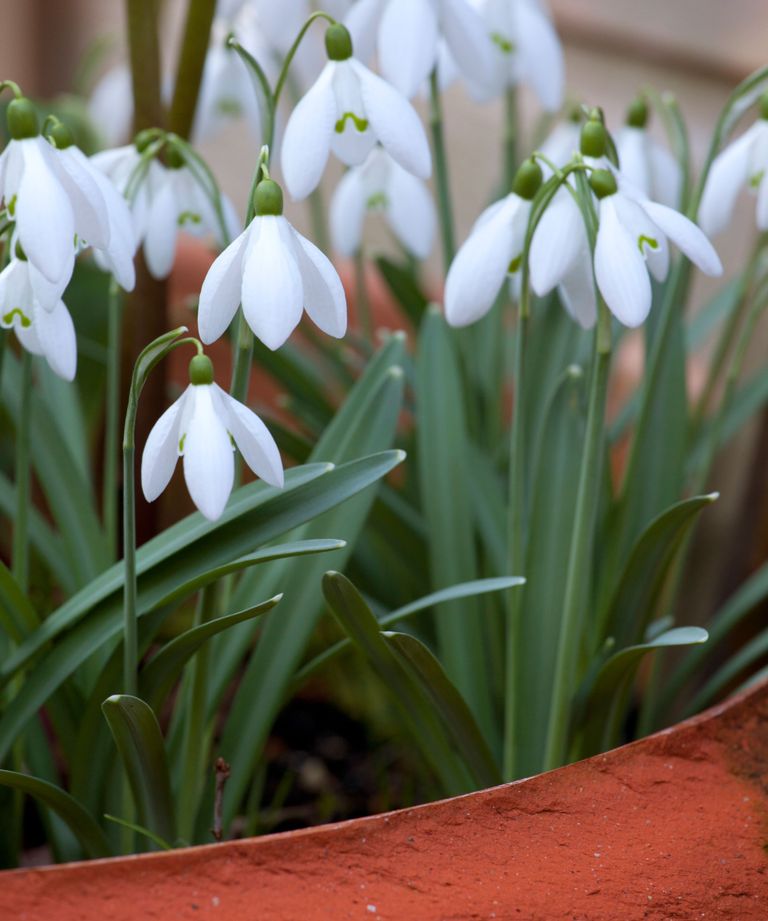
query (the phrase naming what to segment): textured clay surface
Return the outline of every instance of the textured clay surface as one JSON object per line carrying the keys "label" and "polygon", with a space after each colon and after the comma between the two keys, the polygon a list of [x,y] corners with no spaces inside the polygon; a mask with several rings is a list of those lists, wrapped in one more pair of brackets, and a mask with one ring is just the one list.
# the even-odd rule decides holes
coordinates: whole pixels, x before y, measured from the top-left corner
{"label": "textured clay surface", "polygon": [[767,921],[768,913],[768,686],[764,685],[748,695],[668,731],[610,753],[535,778],[443,802],[333,826],[174,852],[0,873],[0,918],[18,921],[133,921],[137,919],[322,921],[448,921],[452,919],[515,919],[530,921],[615,921],[693,919],[712,921]]}

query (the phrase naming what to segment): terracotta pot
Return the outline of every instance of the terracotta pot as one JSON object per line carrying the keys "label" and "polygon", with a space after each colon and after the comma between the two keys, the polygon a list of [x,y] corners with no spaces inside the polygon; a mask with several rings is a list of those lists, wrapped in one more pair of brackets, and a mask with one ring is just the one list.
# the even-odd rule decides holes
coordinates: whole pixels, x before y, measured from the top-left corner
{"label": "terracotta pot", "polygon": [[189,849],[53,867],[8,871],[0,875],[0,918],[69,921],[226,918],[316,921],[371,918],[386,921],[442,921],[446,919],[525,919],[529,921],[659,921],[705,919],[716,921],[765,921],[768,914],[768,683],[681,725],[606,754],[531,779],[429,805],[313,829]]}

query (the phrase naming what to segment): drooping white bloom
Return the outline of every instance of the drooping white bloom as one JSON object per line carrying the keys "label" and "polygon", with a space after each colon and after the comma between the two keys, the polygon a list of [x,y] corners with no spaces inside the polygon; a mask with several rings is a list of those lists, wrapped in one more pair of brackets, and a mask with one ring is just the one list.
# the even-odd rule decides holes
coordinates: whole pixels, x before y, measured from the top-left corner
{"label": "drooping white bloom", "polygon": [[241,303],[246,321],[256,336],[269,348],[275,350],[285,342],[301,318],[303,309],[323,332],[338,338],[345,334],[347,319],[346,300],[342,284],[333,266],[323,253],[294,229],[282,214],[282,193],[279,186],[270,180],[262,180],[257,187],[255,197],[255,217],[248,227],[218,256],[204,280],[199,299],[198,326],[202,341],[210,344],[225,332]]}
{"label": "drooping white bloom", "polygon": [[43,307],[36,295],[36,285],[32,282],[37,270],[29,261],[13,258],[0,274],[0,326],[13,329],[21,345],[32,354],[44,356],[52,370],[59,376],[68,381],[73,380],[76,372],[77,358],[76,337],[73,323],[68,310],[60,298],[49,307]]}
{"label": "drooping white bloom", "polygon": [[88,113],[100,137],[109,148],[125,143],[130,136],[134,115],[133,96],[130,67],[122,63],[111,68],[104,73],[95,85],[88,101]]}
{"label": "drooping white bloom", "polygon": [[668,149],[654,140],[646,130],[649,113],[646,101],[641,97],[633,102],[628,111],[626,122],[615,138],[621,173],[623,177],[634,185],[643,195],[668,206],[675,207],[679,204],[682,181],[680,166]]}
{"label": "drooping white bloom", "polygon": [[150,432],[142,454],[141,473],[142,488],[147,501],[154,501],[163,491],[172,477],[178,458],[182,456],[185,480],[192,500],[203,515],[210,520],[217,520],[224,510],[234,483],[234,444],[238,448],[245,461],[255,474],[271,485],[279,487],[283,486],[283,469],[277,445],[266,427],[256,414],[228,394],[213,382],[212,366],[206,356],[197,356],[190,367],[190,384],[181,396],[159,418]]}
{"label": "drooping white bloom", "polygon": [[543,173],[535,161],[526,161],[518,172],[511,193],[485,210],[478,219],[469,236],[457,253],[448,271],[445,289],[445,304],[446,318],[452,326],[464,326],[476,321],[489,311],[508,276],[515,276],[519,271],[532,200],[541,183]]}
{"label": "drooping white bloom", "polygon": [[[545,158],[556,166],[562,167],[572,159],[575,153],[579,153],[581,126],[580,117],[560,120],[538,149]],[[546,164],[541,164],[546,179],[552,172]]]}
{"label": "drooping white bloom", "polygon": [[172,165],[166,166],[153,159],[146,161],[133,144],[97,154],[91,159],[129,199],[137,245],[143,244],[144,257],[151,276],[159,279],[167,277],[173,267],[179,234],[183,231],[201,237],[212,235],[223,245],[237,232],[238,222],[234,208],[226,196],[221,196],[224,227],[209,196],[193,173],[180,158],[172,157]]}
{"label": "drooping white bloom", "polygon": [[8,120],[11,139],[0,157],[0,194],[8,214],[15,222],[15,236],[27,258],[56,291],[49,300],[41,297],[42,307],[53,307],[71,278],[77,248],[86,245],[106,254],[113,265],[120,284],[129,290],[133,285],[132,242],[125,204],[109,183],[96,174],[86,157],[73,144],[64,125],[57,125],[50,131],[62,148],[56,148],[38,133],[37,118],[26,99],[16,99],[8,106]]}
{"label": "drooping white bloom", "polygon": [[768,99],[765,95],[761,101],[761,117],[742,135],[720,152],[711,165],[698,212],[698,218],[703,229],[710,235],[717,234],[725,228],[730,221],[736,201],[741,190],[746,188],[756,195],[756,225],[761,230],[768,230]]}
{"label": "drooping white bloom", "polygon": [[438,62],[441,40],[445,43],[459,71],[473,84],[486,87],[491,77],[490,60],[492,49],[483,21],[468,0],[358,0],[345,18],[361,60],[368,60],[375,48],[378,52],[379,63],[383,76],[409,99],[418,91]]}
{"label": "drooping white bloom", "polygon": [[[666,278],[669,265],[669,243],[673,243],[707,275],[719,275],[723,271],[718,255],[700,228],[675,210],[646,198],[630,183],[623,182],[621,174],[598,170],[593,173],[591,183],[599,198],[599,222],[594,257],[594,278],[607,306],[622,324],[633,328],[642,324],[650,311],[652,296],[649,270],[659,282]],[[592,266],[588,248],[575,241],[581,216],[577,209],[558,214],[546,225],[548,234],[538,238],[542,224],[537,228],[530,254],[531,287],[540,295],[544,295],[568,278],[572,280],[572,294],[577,299],[581,290],[584,300],[570,305],[569,309],[585,327],[594,323],[594,307],[589,307]]]}
{"label": "drooping white bloom", "polygon": [[330,228],[334,247],[343,255],[349,257],[360,249],[364,221],[367,213],[379,211],[383,214],[394,234],[407,250],[420,259],[425,259],[431,250],[436,224],[435,208],[430,194],[424,183],[403,169],[382,148],[376,147],[362,165],[350,168],[338,185],[332,198],[330,210]]}
{"label": "drooping white bloom", "polygon": [[491,57],[492,71],[490,81],[491,95],[498,95],[508,88],[522,83],[531,87],[544,108],[549,111],[556,111],[562,103],[564,83],[564,63],[562,47],[551,20],[537,0],[471,0],[481,13],[491,40]]}
{"label": "drooping white bloom", "polygon": [[338,24],[327,29],[326,43],[330,59],[317,80],[294,110],[287,124],[283,141],[281,163],[286,186],[295,199],[305,198],[318,184],[331,150],[348,166],[362,163],[378,141],[396,162],[409,172],[421,178],[428,178],[431,171],[431,156],[423,127],[414,109],[399,92],[352,57],[350,35]]}

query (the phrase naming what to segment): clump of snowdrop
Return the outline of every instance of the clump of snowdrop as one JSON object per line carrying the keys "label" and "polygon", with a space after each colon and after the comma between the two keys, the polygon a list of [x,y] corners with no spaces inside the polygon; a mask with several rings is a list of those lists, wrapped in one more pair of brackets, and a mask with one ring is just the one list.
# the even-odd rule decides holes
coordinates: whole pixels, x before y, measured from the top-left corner
{"label": "clump of snowdrop", "polygon": [[626,123],[616,135],[616,146],[622,175],[643,194],[658,202],[673,207],[679,204],[682,178],[680,166],[670,151],[654,140],[647,131],[649,111],[647,102],[641,97],[633,102],[627,113]]}
{"label": "clump of snowdrop", "polygon": [[164,490],[170,481],[179,457],[183,458],[184,477],[192,500],[203,515],[210,520],[217,520],[223,512],[234,485],[234,447],[238,448],[244,460],[255,474],[272,486],[283,487],[283,469],[277,445],[261,419],[247,407],[229,395],[215,383],[213,365],[207,356],[200,354],[191,360],[189,371],[189,385],[181,396],[159,418],[150,432],[143,451],[141,466],[142,489],[147,500],[154,501]]}
{"label": "clump of snowdrop", "polygon": [[335,190],[330,209],[330,229],[335,250],[348,258],[360,249],[365,218],[368,213],[381,212],[395,236],[406,249],[419,259],[426,259],[432,247],[436,225],[436,218],[433,200],[425,184],[397,164],[382,147],[376,147],[363,164],[349,169]]}
{"label": "clump of snowdrop", "polygon": [[521,267],[524,241],[533,199],[542,183],[543,176],[541,168],[534,159],[524,162],[516,174],[511,193],[485,210],[478,219],[469,236],[457,253],[447,275],[445,293],[445,308],[447,321],[454,326],[464,326],[474,322],[487,313],[493,304],[508,276],[517,276]]}
{"label": "clump of snowdrop", "polygon": [[383,77],[409,99],[423,86],[431,71],[438,65],[442,41],[459,71],[471,84],[486,89],[491,81],[490,61],[492,48],[483,20],[467,0],[358,0],[344,19],[363,60],[368,60],[375,48]]}
{"label": "clump of snowdrop", "polygon": [[246,321],[256,337],[273,350],[283,345],[300,320],[304,309],[316,325],[324,332],[339,339],[345,334],[347,321],[346,299],[341,281],[329,260],[318,248],[295,230],[283,215],[283,195],[280,186],[271,179],[261,179],[254,193],[254,218],[248,226],[216,259],[204,280],[199,301],[198,325],[201,339],[206,343],[212,343],[226,331],[241,302]]}
{"label": "clump of snowdrop", "polygon": [[165,165],[152,156],[144,139],[140,139],[138,145],[132,144],[97,154],[91,159],[129,199],[137,245],[142,245],[145,262],[151,275],[158,280],[167,277],[173,267],[179,235],[182,231],[198,237],[213,236],[222,246],[237,232],[238,222],[234,207],[225,195],[221,195],[221,215],[217,211],[209,190],[204,187],[176,148],[168,145],[165,149]]}
{"label": "clump of snowdrop", "polygon": [[761,230],[768,230],[768,92],[760,98],[758,120],[742,135],[722,150],[714,160],[710,169],[699,208],[698,217],[703,229],[710,235],[718,234],[729,224],[739,193],[746,188],[756,196],[756,225]]}
{"label": "clump of snowdrop", "polygon": [[331,150],[347,165],[362,164],[378,141],[396,162],[407,171],[423,179],[431,174],[431,157],[424,129],[414,109],[398,91],[354,58],[351,36],[343,25],[336,23],[327,29],[325,38],[328,61],[317,80],[295,108],[286,126],[281,155],[282,170],[288,192],[297,200],[308,196],[319,183]]}

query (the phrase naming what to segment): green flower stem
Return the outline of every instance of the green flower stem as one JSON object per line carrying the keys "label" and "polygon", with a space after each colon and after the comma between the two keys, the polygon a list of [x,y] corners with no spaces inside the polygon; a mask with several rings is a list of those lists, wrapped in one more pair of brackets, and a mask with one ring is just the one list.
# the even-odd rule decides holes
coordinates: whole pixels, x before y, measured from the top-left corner
{"label": "green flower stem", "polygon": [[437,189],[438,205],[442,242],[444,268],[447,273],[455,252],[455,242],[453,213],[450,190],[445,141],[443,127],[443,113],[437,72],[435,68],[430,75],[430,109],[429,120],[432,138],[435,164],[435,180]]}
{"label": "green flower stem", "polygon": [[15,490],[16,504],[13,533],[12,552],[12,572],[21,590],[26,593],[29,580],[29,553],[28,530],[30,495],[30,451],[32,376],[32,354],[22,349],[21,358],[21,389],[19,415],[17,429],[15,463]]}
{"label": "green flower stem", "polygon": [[371,311],[366,282],[366,261],[362,245],[356,252],[354,258],[355,290],[355,303],[358,320],[365,340],[369,343],[373,343],[373,325]]}
{"label": "green flower stem", "polygon": [[287,53],[282,65],[275,88],[273,96],[273,102],[274,110],[276,110],[283,89],[288,76],[290,66],[297,51],[302,41],[308,30],[315,21],[319,19],[324,19],[330,25],[334,25],[336,21],[327,13],[323,11],[316,11],[311,14],[304,23],[297,36]]}
{"label": "green flower stem", "polygon": [[186,20],[177,70],[173,96],[168,117],[169,129],[184,138],[189,138],[193,124],[216,5],[216,0],[189,0]]}
{"label": "green flower stem", "polygon": [[509,194],[517,167],[518,114],[518,100],[516,87],[510,87],[506,90],[505,99],[505,117],[503,147],[503,187],[501,191],[503,195]]}
{"label": "green flower stem", "polygon": [[226,41],[227,46],[236,52],[251,71],[258,84],[263,98],[259,99],[262,121],[261,125],[264,144],[270,151],[273,143],[275,118],[275,106],[274,97],[267,77],[263,69],[255,57],[242,46],[233,35],[229,35]]}
{"label": "green flower stem", "polygon": [[107,306],[108,316],[107,364],[106,369],[106,395],[104,455],[103,494],[102,504],[104,525],[110,561],[114,561],[117,556],[118,494],[117,473],[119,442],[121,352],[121,300],[117,282],[111,279]]}
{"label": "green flower stem", "polygon": [[161,90],[160,51],[158,29],[159,7],[158,0],[126,0],[127,27],[134,103],[134,130],[138,131],[146,128],[163,127],[165,118]]}
{"label": "green flower stem", "polygon": [[599,317],[595,335],[586,433],[581,465],[566,582],[562,621],[559,639],[543,770],[553,769],[567,760],[571,700],[574,694],[584,608],[591,576],[594,530],[603,456],[603,431],[611,352],[611,322],[607,306],[598,298]]}
{"label": "green flower stem", "polygon": [[[209,662],[209,644],[204,643],[190,663],[184,687],[184,724],[182,742],[182,774],[178,797],[177,812],[179,819],[179,836],[183,842],[192,843],[197,812],[207,760],[206,728],[207,692],[208,694],[207,677]],[[206,588],[199,593],[194,617],[193,626],[198,626],[209,620],[212,607],[211,591]]]}

